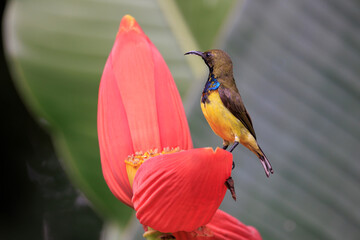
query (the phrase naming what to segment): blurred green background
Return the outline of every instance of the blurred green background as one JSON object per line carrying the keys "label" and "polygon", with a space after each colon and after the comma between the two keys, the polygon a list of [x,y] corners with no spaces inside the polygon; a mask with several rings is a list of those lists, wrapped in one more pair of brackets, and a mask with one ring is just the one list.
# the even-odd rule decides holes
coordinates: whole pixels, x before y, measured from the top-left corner
{"label": "blurred green background", "polygon": [[242,146],[235,149],[234,158],[237,163],[233,173],[238,199],[235,203],[227,193],[221,208],[247,224],[255,226],[265,239],[359,239],[360,235],[360,125],[360,2],[356,0],[303,0],[299,1],[261,0],[236,1],[230,0],[173,1],[167,0],[107,1],[93,0],[13,0],[2,3],[1,93],[3,152],[1,175],[0,239],[141,239],[142,230],[131,210],[113,197],[102,178],[96,131],[97,92],[102,70],[115,38],[119,23],[124,14],[132,14],[163,55],[177,83],[188,117],[194,143],[198,147],[221,145],[221,139],[214,135],[200,112],[199,99],[207,74],[206,66],[196,57],[184,57],[183,53],[190,50],[225,49],[233,58],[235,78],[253,122],[259,142],[274,167],[275,173],[267,180],[257,158]]}

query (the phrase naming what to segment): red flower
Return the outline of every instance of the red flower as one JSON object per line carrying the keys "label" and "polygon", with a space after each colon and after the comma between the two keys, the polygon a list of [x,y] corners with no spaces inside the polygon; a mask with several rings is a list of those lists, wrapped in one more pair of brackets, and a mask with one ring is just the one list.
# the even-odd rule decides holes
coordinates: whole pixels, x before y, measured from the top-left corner
{"label": "red flower", "polygon": [[142,30],[133,17],[126,15],[121,22],[115,42],[105,66],[100,85],[98,107],[98,134],[103,173],[108,186],[115,196],[127,205],[132,206],[132,192],[124,162],[129,156],[138,152],[145,152],[156,149],[160,151],[167,147],[172,148],[178,147],[184,150],[192,148],[192,142],[186,118],[178,91],[167,66],[161,55]]}
{"label": "red flower", "polygon": [[257,230],[254,227],[245,225],[235,218],[224,212],[218,209],[210,222],[205,226],[201,228],[196,231],[190,232],[177,232],[173,234],[177,240],[189,240],[193,239],[214,240],[262,240],[261,236]]}
{"label": "red flower", "polygon": [[[156,48],[144,33],[133,17],[127,15],[122,19],[116,39],[104,69],[100,85],[98,107],[98,133],[102,167],[104,177],[110,189],[116,197],[129,206],[135,208],[140,223],[162,232],[192,231],[213,221],[212,233],[217,233],[216,226],[223,226],[213,216],[221,203],[226,192],[225,181],[231,175],[232,155],[226,151],[218,148],[214,151],[210,148],[192,149],[192,142],[185,114],[178,91],[168,68],[165,62]],[[223,218],[226,222],[230,218]]]}

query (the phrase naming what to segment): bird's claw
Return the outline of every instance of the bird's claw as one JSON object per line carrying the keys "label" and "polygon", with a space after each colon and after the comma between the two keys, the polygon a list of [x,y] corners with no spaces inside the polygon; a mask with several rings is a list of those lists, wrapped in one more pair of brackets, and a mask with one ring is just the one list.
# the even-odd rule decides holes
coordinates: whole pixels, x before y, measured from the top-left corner
{"label": "bird's claw", "polygon": [[234,182],[231,176],[225,181],[225,183],[226,187],[230,190],[232,197],[234,200],[235,202],[236,200],[236,195],[234,186]]}

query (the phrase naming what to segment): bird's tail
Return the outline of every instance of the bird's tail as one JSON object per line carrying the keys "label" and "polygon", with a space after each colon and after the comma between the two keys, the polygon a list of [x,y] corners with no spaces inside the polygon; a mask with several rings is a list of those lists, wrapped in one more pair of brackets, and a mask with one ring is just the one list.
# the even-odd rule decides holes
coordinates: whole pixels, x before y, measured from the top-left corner
{"label": "bird's tail", "polygon": [[271,172],[272,175],[273,173],[274,172],[270,163],[266,156],[260,147],[259,148],[260,152],[257,153],[260,160],[262,164],[265,171],[266,176],[269,177]]}

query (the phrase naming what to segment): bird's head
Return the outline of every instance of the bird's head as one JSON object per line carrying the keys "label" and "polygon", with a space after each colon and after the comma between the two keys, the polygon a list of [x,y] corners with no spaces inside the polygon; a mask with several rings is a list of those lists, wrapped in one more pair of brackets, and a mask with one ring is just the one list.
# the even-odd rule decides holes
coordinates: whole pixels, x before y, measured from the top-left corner
{"label": "bird's head", "polygon": [[185,54],[185,55],[192,54],[200,56],[204,61],[209,68],[211,73],[212,72],[216,72],[231,73],[232,75],[232,61],[228,54],[225,52],[221,50],[217,49],[214,49],[203,52],[199,51],[190,51],[186,53]]}

